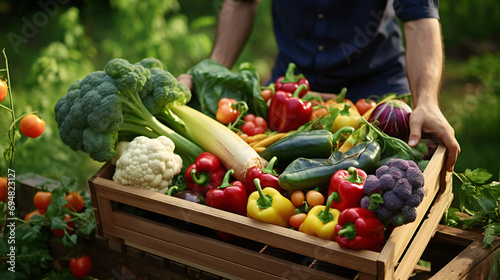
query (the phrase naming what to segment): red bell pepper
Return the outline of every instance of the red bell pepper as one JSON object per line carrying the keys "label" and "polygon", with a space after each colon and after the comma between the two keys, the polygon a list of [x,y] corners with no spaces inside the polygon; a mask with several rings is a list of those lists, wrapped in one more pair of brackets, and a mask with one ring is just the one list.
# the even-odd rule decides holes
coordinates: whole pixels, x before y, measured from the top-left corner
{"label": "red bell pepper", "polygon": [[246,216],[247,212],[247,204],[248,198],[246,189],[244,184],[240,181],[236,180],[230,183],[229,180],[230,176],[234,173],[234,169],[230,169],[225,175],[223,181],[220,186],[214,189],[209,190],[206,194],[206,204],[209,206],[234,213]]}
{"label": "red bell pepper", "polygon": [[196,161],[187,168],[184,175],[188,188],[191,190],[197,191],[205,195],[209,190],[214,189],[221,185],[225,174],[226,170],[221,164],[219,159],[214,155],[208,152],[204,152],[197,156]]}
{"label": "red bell pepper", "polygon": [[310,90],[310,85],[308,81],[303,74],[293,75],[296,69],[296,65],[293,63],[289,63],[285,76],[280,77],[276,80],[275,85],[275,91],[279,90],[284,91],[290,93],[294,93],[299,86],[303,84],[308,87],[303,89],[299,92],[298,97],[301,98]]}
{"label": "red bell pepper", "polygon": [[273,131],[286,132],[296,129],[310,120],[312,113],[313,107],[311,102],[301,100],[298,96],[299,92],[307,86],[305,85],[300,85],[293,94],[283,91],[276,91],[276,92],[271,99],[268,116],[269,126]]}
{"label": "red bell pepper", "polygon": [[258,191],[254,183],[254,179],[258,178],[260,180],[260,184],[262,188],[271,187],[277,190],[281,193],[284,191],[278,184],[278,175],[274,169],[274,165],[278,157],[273,157],[265,168],[251,167],[247,172],[245,179],[245,184],[248,196],[255,191]]}
{"label": "red bell pepper", "polygon": [[385,241],[384,226],[381,220],[374,213],[367,209],[359,207],[349,208],[342,211],[338,219],[338,223],[335,228],[335,241],[343,248],[358,250],[365,249],[380,252],[384,245]]}
{"label": "red bell pepper", "polygon": [[335,172],[330,181],[328,196],[333,193],[333,197],[332,208],[335,208],[341,211],[348,208],[356,207],[360,207],[361,199],[365,196],[364,189],[364,181],[367,176],[366,172],[360,169],[356,169],[355,167],[351,167],[346,170],[339,170]]}
{"label": "red bell pepper", "polygon": [[[230,176],[235,172],[231,168],[225,175],[223,181],[220,186],[215,189],[209,190],[206,195],[206,203],[208,206],[246,216],[247,214],[247,206],[248,198],[245,186],[242,182],[237,180],[229,183]],[[216,235],[222,240],[227,241],[231,241],[237,238],[237,236],[219,230],[215,230]]]}

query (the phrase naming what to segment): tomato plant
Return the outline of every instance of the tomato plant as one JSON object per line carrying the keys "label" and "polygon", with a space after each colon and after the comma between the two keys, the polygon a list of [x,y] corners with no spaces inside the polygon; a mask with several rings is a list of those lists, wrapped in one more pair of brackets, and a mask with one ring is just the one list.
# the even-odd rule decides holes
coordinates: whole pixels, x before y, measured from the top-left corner
{"label": "tomato plant", "polygon": [[7,94],[8,90],[7,84],[4,80],[0,80],[0,102],[4,100]]}
{"label": "tomato plant", "polygon": [[364,115],[367,111],[375,107],[376,106],[376,102],[374,100],[370,99],[366,99],[362,98],[364,99],[359,99],[355,104],[356,107],[360,115]]}
{"label": "tomato plant", "polygon": [[81,257],[77,258],[72,258],[70,261],[69,266],[70,270],[74,277],[79,278],[83,278],[88,275],[90,274],[93,265],[92,260],[88,255],[84,254]]}
{"label": "tomato plant", "polygon": [[21,119],[20,124],[20,129],[22,133],[26,136],[31,138],[35,138],[41,135],[43,132],[45,128],[45,121],[41,119],[37,116],[33,114],[28,114]]}
{"label": "tomato plant", "polygon": [[84,203],[83,199],[81,195],[75,191],[71,191],[70,193],[65,196],[65,197],[68,202],[69,203],[63,206],[67,208],[71,211],[80,212],[84,207]]}
{"label": "tomato plant", "polygon": [[39,191],[35,194],[34,199],[34,204],[37,209],[42,210],[47,210],[47,208],[51,201],[51,196],[52,196],[51,192]]}
{"label": "tomato plant", "polygon": [[7,186],[8,182],[7,177],[0,177],[0,202],[7,202]]}
{"label": "tomato plant", "polygon": [[75,230],[75,223],[70,215],[66,214],[62,221],[66,223],[66,229],[64,230],[60,229],[52,229],[53,234],[57,237],[62,238],[63,238],[65,234],[65,230],[69,235],[73,234]]}

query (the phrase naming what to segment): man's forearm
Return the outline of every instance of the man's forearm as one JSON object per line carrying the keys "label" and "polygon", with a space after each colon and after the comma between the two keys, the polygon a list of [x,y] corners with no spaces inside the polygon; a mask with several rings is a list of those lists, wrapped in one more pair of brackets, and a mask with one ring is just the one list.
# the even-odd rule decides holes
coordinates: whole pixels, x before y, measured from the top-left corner
{"label": "man's forearm", "polygon": [[217,33],[211,58],[229,68],[233,65],[246,42],[248,38],[252,28],[258,7],[259,1],[247,1],[225,0],[221,9],[218,21]]}
{"label": "man's forearm", "polygon": [[406,41],[406,48],[407,72],[414,100],[415,106],[433,104],[431,105],[438,105],[438,94],[440,89],[444,55],[443,54],[443,47],[441,35],[440,23],[437,19],[430,18],[407,22],[404,25]]}

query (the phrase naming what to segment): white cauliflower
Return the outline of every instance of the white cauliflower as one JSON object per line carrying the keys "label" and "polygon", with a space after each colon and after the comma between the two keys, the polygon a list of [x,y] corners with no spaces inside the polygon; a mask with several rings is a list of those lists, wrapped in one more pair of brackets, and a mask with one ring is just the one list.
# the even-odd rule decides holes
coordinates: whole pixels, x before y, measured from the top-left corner
{"label": "white cauliflower", "polygon": [[116,156],[111,162],[116,165],[113,180],[124,185],[129,185],[155,191],[162,193],[166,193],[172,182],[173,177],[181,172],[182,164],[182,160],[180,156],[173,153],[175,146],[172,140],[165,136],[161,136],[155,139],[151,139],[144,136],[138,136],[130,142],[120,142],[117,147],[117,152]]}

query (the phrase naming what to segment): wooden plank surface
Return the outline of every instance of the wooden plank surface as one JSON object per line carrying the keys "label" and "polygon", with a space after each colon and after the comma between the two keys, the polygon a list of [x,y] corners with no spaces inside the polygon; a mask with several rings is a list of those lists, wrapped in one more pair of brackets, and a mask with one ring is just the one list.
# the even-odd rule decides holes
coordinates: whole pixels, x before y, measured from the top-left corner
{"label": "wooden plank surface", "polygon": [[[366,273],[376,275],[377,271],[376,262],[379,254],[371,251],[355,251],[340,248],[336,242],[323,239],[286,228],[262,222],[246,217],[225,211],[157,193],[151,191],[123,185],[103,178],[95,178],[94,183],[94,188],[99,199],[103,198],[111,201],[115,201],[150,211],[226,232],[252,240],[265,243],[274,247],[288,250],[300,254]],[[103,224],[111,221],[107,218],[101,218]]]}

